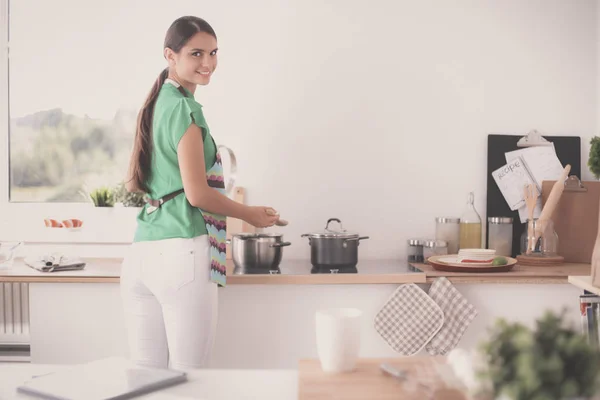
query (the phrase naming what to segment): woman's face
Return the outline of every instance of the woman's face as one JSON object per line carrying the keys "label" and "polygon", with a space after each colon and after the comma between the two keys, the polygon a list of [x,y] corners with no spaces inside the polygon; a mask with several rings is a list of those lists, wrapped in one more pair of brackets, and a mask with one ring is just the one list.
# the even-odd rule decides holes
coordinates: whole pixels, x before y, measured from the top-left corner
{"label": "woman's face", "polygon": [[170,48],[165,49],[165,56],[169,63],[171,70],[175,72],[182,85],[190,84],[199,85],[207,85],[210,81],[210,79],[217,66],[217,40],[211,35],[203,32],[199,32],[192,37],[180,51],[179,53],[174,53]]}

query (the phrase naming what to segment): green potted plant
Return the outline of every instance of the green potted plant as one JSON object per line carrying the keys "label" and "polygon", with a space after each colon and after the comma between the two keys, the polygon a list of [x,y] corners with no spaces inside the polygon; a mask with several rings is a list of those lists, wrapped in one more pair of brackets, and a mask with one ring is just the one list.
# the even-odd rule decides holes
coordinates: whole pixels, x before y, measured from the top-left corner
{"label": "green potted plant", "polygon": [[145,198],[145,194],[140,192],[129,192],[125,187],[124,181],[116,186],[114,190],[114,197],[116,203],[121,203],[125,207],[143,207],[145,203],[144,196]]}
{"label": "green potted plant", "polygon": [[584,335],[567,326],[565,318],[565,311],[559,314],[548,311],[544,316],[536,321],[535,328],[531,329],[519,323],[510,323],[503,319],[499,319],[491,330],[489,339],[481,345],[485,369],[480,371],[480,379],[487,381],[489,389],[497,399],[524,400],[545,400],[590,399],[599,392],[600,362],[600,350],[589,343]]}
{"label": "green potted plant", "polygon": [[588,166],[590,170],[596,179],[600,179],[600,137],[596,136],[591,139],[591,145],[588,162]]}
{"label": "green potted plant", "polygon": [[113,189],[105,186],[102,186],[91,191],[89,195],[92,201],[96,207],[114,207],[114,196]]}

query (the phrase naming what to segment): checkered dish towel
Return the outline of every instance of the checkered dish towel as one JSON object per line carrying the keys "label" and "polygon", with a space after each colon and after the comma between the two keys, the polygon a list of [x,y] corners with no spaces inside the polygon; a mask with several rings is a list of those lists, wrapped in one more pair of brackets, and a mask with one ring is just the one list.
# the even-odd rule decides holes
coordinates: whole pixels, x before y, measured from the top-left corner
{"label": "checkered dish towel", "polygon": [[477,315],[478,313],[476,309],[452,284],[446,277],[440,277],[433,282],[429,290],[429,297],[434,300],[444,313],[444,322],[443,326],[427,345],[426,348],[427,352],[432,355],[444,355],[453,349],[459,342],[467,328]]}
{"label": "checkered dish towel", "polygon": [[444,316],[440,307],[420,288],[414,284],[410,283],[401,285],[390,297],[375,317],[374,324],[375,329],[388,345],[397,352],[406,356],[414,355],[423,349],[430,340],[441,328],[444,322]]}

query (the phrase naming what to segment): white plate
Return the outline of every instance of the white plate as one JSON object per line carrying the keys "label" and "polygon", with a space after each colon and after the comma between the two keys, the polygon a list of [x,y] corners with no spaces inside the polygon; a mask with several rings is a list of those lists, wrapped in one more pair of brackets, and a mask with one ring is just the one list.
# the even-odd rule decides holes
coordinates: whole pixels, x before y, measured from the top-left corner
{"label": "white plate", "polygon": [[496,253],[496,250],[492,249],[460,249],[459,252],[459,254],[485,254],[487,255]]}
{"label": "white plate", "polygon": [[463,266],[475,266],[488,265],[492,265],[492,262],[473,262],[463,263],[459,257],[455,256],[450,256],[446,257],[442,257],[437,260],[441,262],[449,264],[459,264]]}

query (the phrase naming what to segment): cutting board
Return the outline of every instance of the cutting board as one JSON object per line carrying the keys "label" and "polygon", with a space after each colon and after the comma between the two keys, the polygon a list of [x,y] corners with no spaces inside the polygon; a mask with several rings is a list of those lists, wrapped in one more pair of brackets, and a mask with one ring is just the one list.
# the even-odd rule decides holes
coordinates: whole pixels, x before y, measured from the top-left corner
{"label": "cutting board", "polygon": [[[590,263],[598,230],[598,226],[600,195],[600,182],[594,181],[586,181],[580,182],[576,176],[570,176],[565,183],[565,188],[552,218],[559,242],[558,247],[558,254],[564,257],[565,262],[576,263]],[[542,203],[545,204],[553,185],[557,181],[544,181],[542,185]]]}
{"label": "cutting board", "polygon": [[[227,217],[227,236],[226,234],[227,239],[231,239],[233,234],[242,233],[252,233],[256,231],[255,227],[254,227],[246,222],[235,218]],[[233,200],[239,203],[245,204],[245,198],[246,192],[245,188],[241,187],[234,188],[234,193]],[[230,246],[228,243],[226,246],[226,259],[228,260],[232,259]]]}

